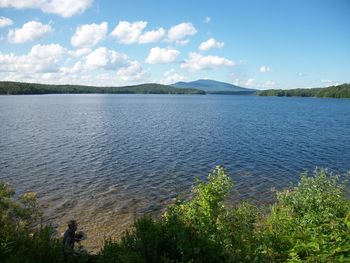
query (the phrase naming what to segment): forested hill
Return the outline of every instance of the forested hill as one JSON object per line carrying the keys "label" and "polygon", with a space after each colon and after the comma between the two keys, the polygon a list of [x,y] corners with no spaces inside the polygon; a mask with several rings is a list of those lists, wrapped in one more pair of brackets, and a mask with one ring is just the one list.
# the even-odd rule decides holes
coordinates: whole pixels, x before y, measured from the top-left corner
{"label": "forested hill", "polygon": [[299,89],[291,89],[287,90],[277,89],[265,90],[257,92],[256,94],[260,96],[286,96],[290,97],[291,96],[308,97],[341,98],[350,98],[350,84],[343,84],[335,86],[331,86],[324,88]]}
{"label": "forested hill", "polygon": [[154,83],[137,85],[132,86],[114,87],[101,87],[93,86],[71,85],[60,85],[42,84],[32,83],[14,82],[0,81],[0,94],[6,95],[35,94],[55,94],[78,93],[99,93],[122,94],[205,94],[205,92],[201,90],[195,89],[189,89],[175,88],[167,85],[155,84]]}

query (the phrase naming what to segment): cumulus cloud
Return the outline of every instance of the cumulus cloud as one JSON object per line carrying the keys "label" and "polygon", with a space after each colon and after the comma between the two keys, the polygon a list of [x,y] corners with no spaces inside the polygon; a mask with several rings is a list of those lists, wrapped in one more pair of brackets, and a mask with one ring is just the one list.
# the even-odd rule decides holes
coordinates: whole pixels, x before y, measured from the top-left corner
{"label": "cumulus cloud", "polygon": [[247,80],[244,84],[244,86],[248,87],[252,87],[255,83],[255,79],[254,78],[251,78],[247,79]]}
{"label": "cumulus cloud", "polygon": [[163,74],[163,79],[160,80],[161,83],[166,84],[172,84],[181,81],[185,81],[186,79],[186,77],[185,76],[178,73],[172,68],[171,70],[167,71]]}
{"label": "cumulus cloud", "polygon": [[141,63],[135,60],[131,60],[127,55],[104,47],[100,47],[91,51],[88,47],[70,51],[66,49],[58,44],[50,44],[48,45],[35,45],[27,54],[18,56],[12,54],[4,54],[0,52],[0,76],[3,80],[24,81],[42,83],[69,83],[74,84],[97,85],[99,86],[106,85],[110,86],[121,85],[143,82],[150,76],[149,72],[143,69]]}
{"label": "cumulus cloud", "polygon": [[258,82],[253,78],[250,78],[246,79],[242,79],[244,80],[236,79],[233,81],[234,85],[236,85],[249,88],[265,89],[269,89],[274,88],[276,84],[275,81],[271,80],[267,80],[263,82]]}
{"label": "cumulus cloud", "polygon": [[181,68],[186,69],[190,71],[194,71],[206,69],[215,69],[219,67],[226,66],[234,66],[235,64],[234,62],[230,60],[223,57],[214,56],[208,55],[210,56],[203,56],[199,53],[191,52],[188,59],[184,61],[181,65]]}
{"label": "cumulus cloud", "polygon": [[11,19],[1,16],[0,19],[0,28],[9,26],[13,24],[13,21]]}
{"label": "cumulus cloud", "polygon": [[184,39],[182,40],[177,40],[176,39],[175,44],[179,46],[184,46],[188,44],[190,40],[188,39]]}
{"label": "cumulus cloud", "polygon": [[165,34],[165,30],[162,28],[158,28],[160,29],[148,31],[142,34],[139,38],[138,43],[143,44],[155,42],[159,41],[163,38]]}
{"label": "cumulus cloud", "polygon": [[168,37],[169,41],[173,42],[174,41],[180,40],[188,36],[190,36],[196,34],[197,32],[196,28],[192,25],[193,24],[188,22],[184,22],[170,28],[168,32]]}
{"label": "cumulus cloud", "polygon": [[147,79],[145,78],[149,77],[149,73],[142,68],[141,64],[137,61],[130,61],[128,66],[118,69],[116,74],[121,80],[125,82],[130,81],[137,81]]}
{"label": "cumulus cloud", "polygon": [[80,48],[78,49],[69,51],[69,55],[73,56],[71,57],[75,57],[77,58],[88,54],[92,51],[91,50],[90,48]]}
{"label": "cumulus cloud", "polygon": [[255,79],[253,78],[249,78],[245,80],[240,79],[236,78],[233,82],[234,85],[250,88],[255,86]]}
{"label": "cumulus cloud", "polygon": [[10,8],[23,9],[28,8],[39,9],[46,13],[50,13],[59,15],[63,17],[70,17],[74,15],[82,13],[92,4],[93,0],[0,0],[0,8]]}
{"label": "cumulus cloud", "polygon": [[0,72],[12,72],[19,73],[24,72],[28,73],[49,72],[58,72],[60,64],[67,50],[58,44],[41,45],[39,44],[32,47],[30,51],[27,55],[17,56],[10,54],[2,54],[0,51]]}
{"label": "cumulus cloud", "polygon": [[161,27],[157,29],[144,32],[143,31],[147,26],[148,23],[145,21],[137,21],[131,23],[127,21],[120,21],[111,33],[110,35],[115,38],[116,38],[119,43],[124,44],[136,44],[134,43],[142,44],[151,43],[159,41],[164,37],[166,33],[165,29]]}
{"label": "cumulus cloud", "polygon": [[151,64],[170,63],[176,60],[177,56],[181,53],[178,50],[169,48],[161,48],[157,46],[157,47],[151,49],[148,56],[145,61],[146,63]]}
{"label": "cumulus cloud", "polygon": [[224,46],[224,42],[219,42],[217,41],[213,38],[209,38],[208,40],[201,43],[198,48],[202,51],[206,51],[213,48],[222,48]]}
{"label": "cumulus cloud", "polygon": [[112,50],[108,50],[107,48],[103,47],[99,47],[86,56],[85,61],[85,68],[90,70],[95,69],[101,68],[109,70],[117,69],[118,67],[127,66],[129,65],[128,55]]}
{"label": "cumulus cloud", "polygon": [[71,68],[67,67],[62,67],[60,68],[60,72],[64,75],[68,75],[80,73],[83,69],[83,64],[79,61],[75,63]]}
{"label": "cumulus cloud", "polygon": [[266,73],[271,71],[270,67],[269,67],[265,65],[264,65],[260,67],[259,71],[262,73]]}
{"label": "cumulus cloud", "polygon": [[115,70],[119,81],[124,81],[122,82],[131,81],[135,81],[144,79],[148,76],[148,72],[146,72],[138,61],[130,60],[127,55],[113,50],[109,50],[105,47],[101,47],[96,49],[89,54],[85,58],[84,69],[91,70],[100,69],[111,70]]}
{"label": "cumulus cloud", "polygon": [[75,47],[87,47],[96,45],[98,42],[105,38],[106,35],[108,30],[108,24],[107,22],[103,22],[100,24],[87,24],[77,27],[75,34],[71,37],[71,44]]}
{"label": "cumulus cloud", "polygon": [[111,32],[111,36],[116,38],[117,39],[119,43],[126,44],[131,44],[136,43],[138,42],[143,30],[147,25],[147,21],[138,21],[131,23],[127,21],[120,21],[113,31]]}
{"label": "cumulus cloud", "polygon": [[52,31],[52,29],[50,25],[46,25],[41,23],[42,22],[35,21],[31,21],[26,23],[21,27],[23,28],[17,28],[13,30],[10,30],[8,34],[8,40],[12,43],[23,43],[40,39],[41,38],[46,34]]}

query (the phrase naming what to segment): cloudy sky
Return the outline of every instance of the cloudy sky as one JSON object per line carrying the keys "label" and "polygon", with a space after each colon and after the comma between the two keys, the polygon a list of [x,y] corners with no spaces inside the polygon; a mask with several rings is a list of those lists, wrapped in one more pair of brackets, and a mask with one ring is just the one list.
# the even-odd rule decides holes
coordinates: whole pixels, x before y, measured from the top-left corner
{"label": "cloudy sky", "polygon": [[346,0],[274,0],[268,1],[254,0],[225,0],[209,1],[179,0],[175,1],[153,0],[114,1],[100,0],[0,0],[0,80],[8,80],[47,83],[60,83],[116,86],[152,82],[168,84],[180,81],[188,81],[204,78],[208,78],[259,89],[327,86],[350,81],[350,1]]}

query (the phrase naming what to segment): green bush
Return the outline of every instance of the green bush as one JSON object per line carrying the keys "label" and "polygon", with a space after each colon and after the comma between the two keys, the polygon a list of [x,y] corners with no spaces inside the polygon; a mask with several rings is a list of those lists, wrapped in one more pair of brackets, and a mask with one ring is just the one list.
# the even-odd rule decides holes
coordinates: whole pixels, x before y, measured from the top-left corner
{"label": "green bush", "polygon": [[232,182],[221,167],[217,167],[209,176],[207,182],[198,182],[192,192],[192,196],[189,201],[178,200],[174,205],[170,206],[159,222],[146,217],[136,222],[132,232],[126,234],[120,242],[107,241],[100,257],[101,262],[288,262],[350,262],[350,204],[346,196],[346,185],[338,176],[333,176],[323,169],[317,169],[310,178],[306,173],[302,175],[299,183],[295,186],[277,193],[277,201],[264,213],[258,207],[244,202],[231,209],[224,207],[224,200],[232,187]]}
{"label": "green bush", "polygon": [[316,169],[313,177],[308,177],[307,174],[303,174],[298,185],[290,189],[277,193],[277,202],[272,206],[271,211],[267,216],[261,227],[260,235],[262,242],[262,252],[266,254],[270,261],[278,261],[289,260],[294,263],[297,259],[301,262],[350,262],[350,230],[348,222],[348,218],[350,210],[350,203],[346,196],[346,184],[340,181],[339,176],[333,176],[323,169]]}
{"label": "green bush", "polygon": [[20,196],[18,200],[14,199],[15,190],[10,185],[0,182],[0,256],[1,262],[22,263],[31,262],[35,263],[46,262],[63,262],[62,246],[62,242],[53,238],[53,231],[51,227],[43,227],[35,228],[34,225],[39,221],[41,214],[37,201],[37,195],[32,192],[28,192]]}
{"label": "green bush", "polygon": [[[160,220],[144,217],[135,222],[133,228],[119,240],[107,240],[94,261],[102,262],[142,263],[209,262],[350,262],[350,203],[346,193],[347,183],[323,169],[317,169],[311,177],[303,173],[298,184],[277,193],[276,202],[267,209],[263,209],[251,204],[243,202],[232,208],[227,208],[224,202],[233,185],[232,181],[221,167],[216,167],[205,182],[198,181],[193,188],[191,198],[187,200],[179,200],[168,208]],[[35,193],[28,193],[14,201],[14,190],[8,185],[0,183],[0,262],[63,262],[62,242],[54,238],[50,227],[32,228],[40,216]],[[70,262],[87,262],[89,257],[83,258],[71,257]]]}

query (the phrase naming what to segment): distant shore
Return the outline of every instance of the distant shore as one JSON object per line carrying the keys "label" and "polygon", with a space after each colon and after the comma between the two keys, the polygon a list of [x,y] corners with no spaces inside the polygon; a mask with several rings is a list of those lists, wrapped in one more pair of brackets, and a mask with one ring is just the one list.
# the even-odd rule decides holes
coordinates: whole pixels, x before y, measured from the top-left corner
{"label": "distant shore", "polygon": [[71,85],[65,84],[61,85],[32,83],[5,81],[0,81],[0,95],[33,95],[56,94],[159,94],[202,95],[210,94],[217,95],[246,95],[288,97],[306,97],[329,98],[350,98],[350,84],[344,84],[322,88],[298,89],[274,89],[255,91],[257,90],[237,91],[206,91],[199,88],[178,88],[173,86],[154,83],[148,83],[130,86],[111,87],[107,86],[103,87],[96,86],[76,85]]}
{"label": "distant shore", "polygon": [[207,92],[198,89],[194,89],[176,88],[166,85],[151,83],[136,85],[132,86],[112,87],[99,87],[95,86],[73,85],[64,85],[42,84],[35,83],[13,82],[2,81],[0,84],[0,95],[29,95],[52,94],[190,94],[203,95]]}
{"label": "distant shore", "polygon": [[330,98],[350,98],[350,84],[344,84],[335,86],[331,86],[324,88],[299,89],[290,89],[286,90],[282,89],[274,89],[258,91],[255,95],[262,96],[275,96],[282,97],[280,96],[289,97],[307,97]]}

